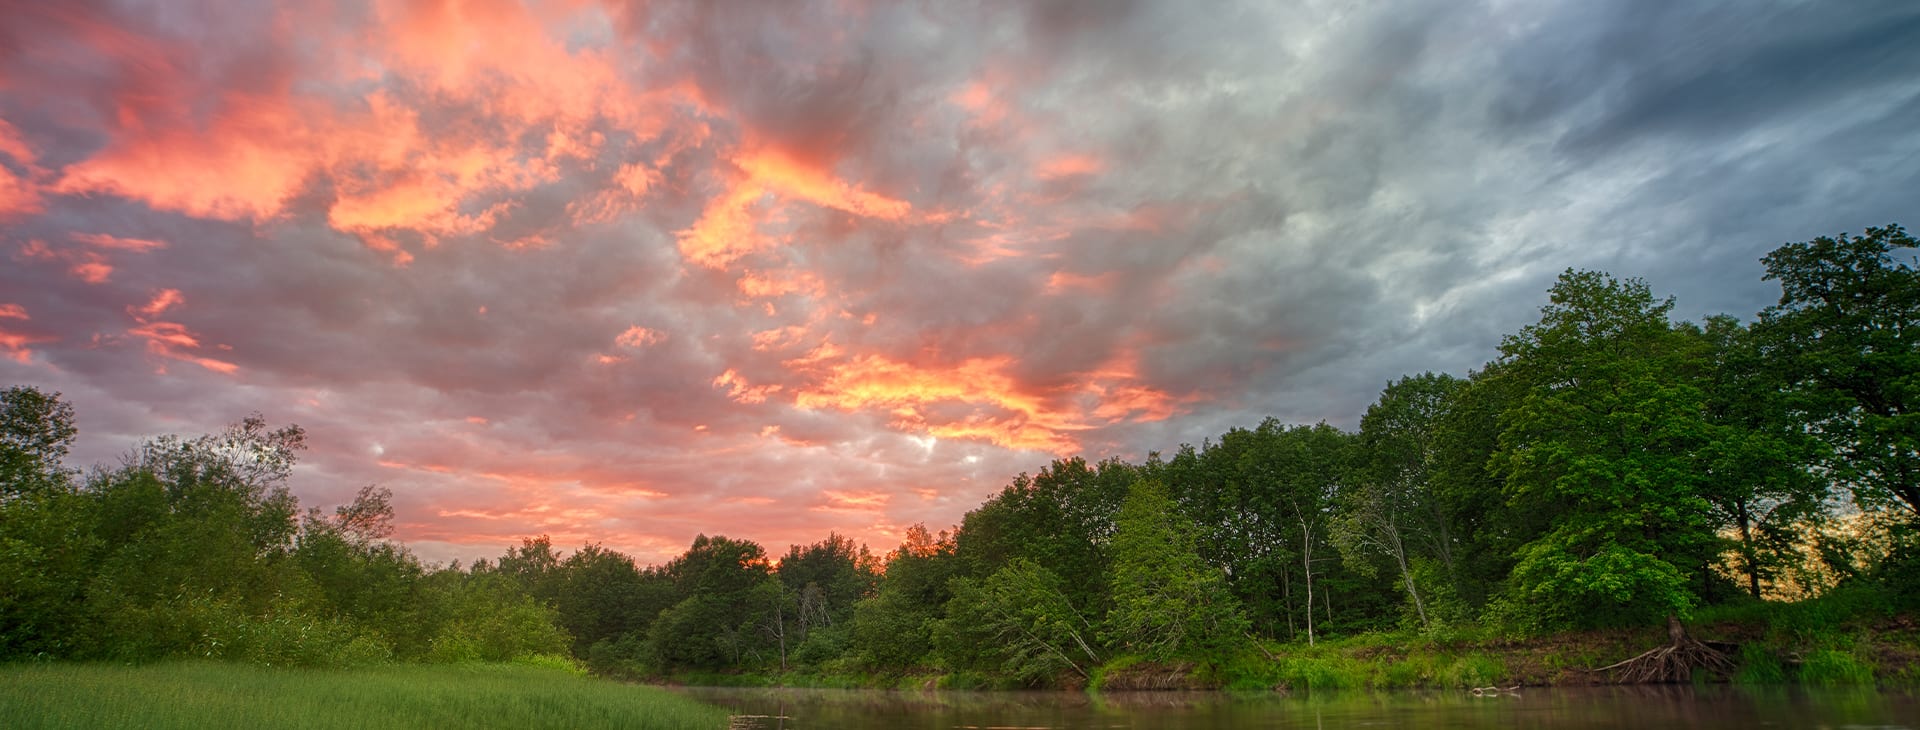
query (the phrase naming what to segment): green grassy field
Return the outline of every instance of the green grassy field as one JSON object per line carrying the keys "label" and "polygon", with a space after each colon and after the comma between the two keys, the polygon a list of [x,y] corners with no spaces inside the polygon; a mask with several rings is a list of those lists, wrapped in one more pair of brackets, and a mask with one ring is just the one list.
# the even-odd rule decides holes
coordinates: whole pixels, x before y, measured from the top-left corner
{"label": "green grassy field", "polygon": [[727,713],[659,689],[584,677],[557,669],[527,666],[390,666],[341,670],[283,669],[234,664],[178,663],[137,666],[56,663],[0,666],[0,728],[357,728],[609,728],[718,730],[727,727]]}

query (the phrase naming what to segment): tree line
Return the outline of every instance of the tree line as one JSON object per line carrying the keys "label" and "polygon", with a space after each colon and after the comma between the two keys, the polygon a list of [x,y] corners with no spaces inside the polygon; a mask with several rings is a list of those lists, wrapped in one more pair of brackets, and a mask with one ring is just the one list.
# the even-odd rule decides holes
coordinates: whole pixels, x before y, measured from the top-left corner
{"label": "tree line", "polygon": [[1463,377],[1425,372],[1390,382],[1352,430],[1268,421],[1136,462],[1067,458],[1017,477],[946,532],[915,526],[884,556],[837,534],[776,556],[752,542],[702,534],[675,560],[649,567],[594,543],[564,554],[542,536],[469,566],[424,565],[391,539],[389,492],[370,486],[334,512],[302,511],[284,486],[305,434],[252,417],[216,436],[153,438],[113,467],[78,473],[62,463],[74,434],[71,406],[30,386],[7,389],[0,411],[0,657],[114,658],[217,657],[276,663],[502,660],[541,654],[570,656],[605,674],[633,676],[806,672],[872,676],[924,671],[968,673],[1035,685],[1072,681],[1116,660],[1195,661],[1362,632],[1490,625],[1526,633],[1658,623],[1715,604],[1807,598],[1844,585],[1875,585],[1909,597],[1920,587],[1920,412],[1920,283],[1910,235],[1897,225],[1783,245],[1762,259],[1782,297],[1747,323],[1725,315],[1684,322],[1643,281],[1572,269],[1559,276],[1537,321],[1504,338],[1497,358]]}

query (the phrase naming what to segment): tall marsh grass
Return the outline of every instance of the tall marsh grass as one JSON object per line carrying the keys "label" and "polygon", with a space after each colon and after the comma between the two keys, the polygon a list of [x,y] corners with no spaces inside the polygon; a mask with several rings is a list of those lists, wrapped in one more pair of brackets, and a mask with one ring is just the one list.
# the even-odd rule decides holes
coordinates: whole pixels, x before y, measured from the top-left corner
{"label": "tall marsh grass", "polygon": [[392,665],[355,669],[289,669],[201,662],[128,666],[93,664],[32,664],[0,666],[0,729],[25,730],[44,728],[294,728],[298,729],[457,728],[571,728],[612,727],[651,730],[718,730],[727,726],[726,712],[662,690],[583,677],[564,668],[521,665]]}

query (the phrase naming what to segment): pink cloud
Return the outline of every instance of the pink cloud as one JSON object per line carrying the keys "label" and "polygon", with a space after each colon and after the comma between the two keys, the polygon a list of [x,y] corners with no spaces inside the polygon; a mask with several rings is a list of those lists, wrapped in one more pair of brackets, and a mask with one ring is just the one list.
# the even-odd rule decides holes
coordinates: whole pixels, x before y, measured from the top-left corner
{"label": "pink cloud", "polygon": [[73,240],[100,248],[134,252],[144,252],[166,248],[167,244],[163,241],[133,238],[125,238],[102,234],[75,233],[71,236]]}

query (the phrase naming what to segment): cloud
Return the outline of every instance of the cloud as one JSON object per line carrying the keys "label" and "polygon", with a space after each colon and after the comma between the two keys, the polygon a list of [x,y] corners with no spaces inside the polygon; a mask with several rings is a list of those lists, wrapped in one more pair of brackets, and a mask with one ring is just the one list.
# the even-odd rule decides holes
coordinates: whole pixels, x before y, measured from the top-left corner
{"label": "cloud", "polygon": [[1015,475],[1060,454],[1141,458],[1267,417],[1351,426],[1388,379],[1429,369],[1461,373],[1490,359],[1499,336],[1533,319],[1555,272],[1572,265],[1647,277],[1689,314],[1754,312],[1775,296],[1755,261],[1778,243],[1897,221],[1920,186],[1920,53],[1902,41],[1919,20],[1907,3],[1411,3],[1330,11],[1313,3],[1072,2],[955,4],[348,0],[217,7],[88,0],[5,5],[0,41],[0,377],[65,391],[81,412],[80,462],[111,460],[144,434],[212,430],[251,410],[307,426],[315,449],[294,484],[304,501],[326,506],[371,481],[394,488],[403,537],[432,559],[487,556],[529,534],[603,543],[657,562],[717,528],[778,547],[837,531],[886,547],[914,522],[948,525]]}

